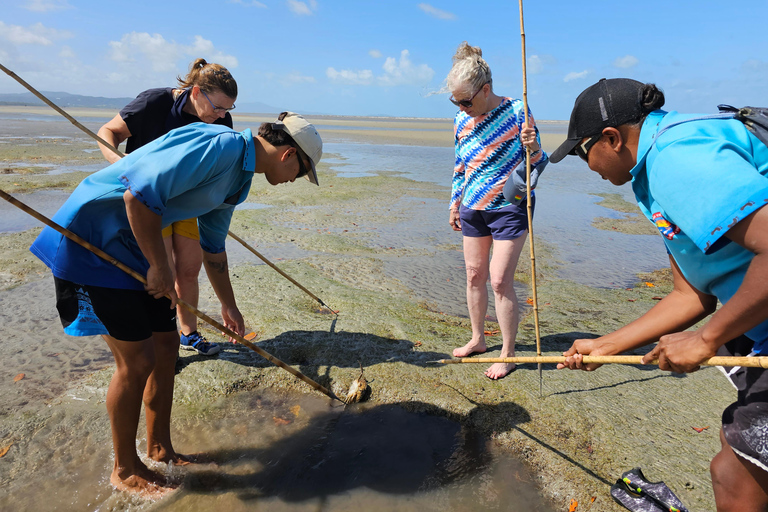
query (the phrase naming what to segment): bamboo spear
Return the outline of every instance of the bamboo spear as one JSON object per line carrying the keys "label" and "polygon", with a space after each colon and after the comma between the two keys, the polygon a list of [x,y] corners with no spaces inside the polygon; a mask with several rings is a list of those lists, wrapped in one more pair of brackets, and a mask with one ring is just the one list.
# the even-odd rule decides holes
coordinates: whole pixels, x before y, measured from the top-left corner
{"label": "bamboo spear", "polygon": [[[289,372],[315,389],[336,400],[344,402],[331,391],[270,354],[230,329],[181,299],[178,299],[177,303],[198,317],[257,353],[273,364]],[[4,199],[45,224],[128,274],[143,284],[147,284],[145,277],[69,230],[61,226],[17,199],[11,196],[1,189],[0,196]]]}
{"label": "bamboo spear", "polygon": [[[521,364],[536,363],[540,365],[544,363],[565,363],[565,356],[536,356],[531,357],[485,358],[467,358],[445,359],[428,362],[437,364],[496,363],[510,363]],[[738,366],[747,367],[768,368],[768,356],[741,357],[737,356],[714,356],[700,363],[701,366],[718,366],[733,367]],[[643,356],[620,355],[612,356],[595,356],[583,355],[582,363],[642,365],[658,365],[660,361],[656,359],[647,363],[642,362]]]}
{"label": "bamboo spear", "polygon": [[[528,219],[529,242],[531,265],[531,282],[536,346],[537,356],[541,356],[540,335],[538,312],[538,302],[537,293],[533,225],[533,212],[531,192],[531,173],[530,148],[525,145],[526,175],[527,209]],[[528,112],[527,89],[526,49],[525,38],[523,8],[523,0],[519,0],[520,24],[521,37],[522,57],[523,91],[523,98],[525,122],[528,126],[529,118]],[[541,363],[538,363],[539,383],[539,394],[541,397],[542,391],[542,368]]]}
{"label": "bamboo spear", "polygon": [[331,308],[320,299],[299,283],[271,262],[254,248],[252,246],[229,230],[228,235],[240,243],[247,249],[258,257],[268,265],[292,283],[334,314],[339,313]]}
{"label": "bamboo spear", "polygon": [[[55,104],[8,68],[0,64],[0,69],[13,78],[28,90],[55,110],[84,132],[106,147],[122,159],[126,155],[92,131],[80,123],[66,112]],[[264,256],[254,249],[242,239],[234,234],[232,231],[228,231],[229,236],[233,238],[258,257],[265,263],[275,270],[334,314],[338,314],[338,312],[333,310],[320,299],[281,270]]]}

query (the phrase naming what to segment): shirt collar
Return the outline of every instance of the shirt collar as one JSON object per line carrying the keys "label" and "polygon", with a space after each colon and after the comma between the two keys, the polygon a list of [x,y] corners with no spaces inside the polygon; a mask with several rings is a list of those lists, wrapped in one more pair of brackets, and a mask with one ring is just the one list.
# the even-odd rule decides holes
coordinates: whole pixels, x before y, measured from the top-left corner
{"label": "shirt collar", "polygon": [[241,132],[246,147],[245,150],[243,160],[243,170],[246,171],[255,172],[255,150],[252,132],[250,128],[249,128]]}
{"label": "shirt collar", "polygon": [[[179,127],[189,124],[189,121],[184,119],[184,114],[183,109],[189,96],[189,89],[185,89],[176,98],[166,119],[166,132]],[[194,116],[195,119],[198,119]]]}
{"label": "shirt collar", "polygon": [[637,176],[645,166],[645,162],[648,154],[653,145],[661,123],[667,112],[663,110],[657,110],[649,113],[642,125],[638,143],[637,156],[638,154],[637,162],[630,172],[633,177]]}

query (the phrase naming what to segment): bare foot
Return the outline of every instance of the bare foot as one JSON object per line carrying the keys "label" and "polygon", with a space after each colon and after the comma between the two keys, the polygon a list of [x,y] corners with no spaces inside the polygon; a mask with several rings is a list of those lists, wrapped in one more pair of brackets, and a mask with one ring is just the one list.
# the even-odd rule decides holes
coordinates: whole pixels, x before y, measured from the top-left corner
{"label": "bare foot", "polygon": [[453,356],[459,358],[463,358],[473,354],[480,353],[484,353],[487,348],[483,339],[478,342],[472,340],[464,346],[453,350]]}
{"label": "bare foot", "polygon": [[516,366],[514,363],[495,363],[487,369],[484,373],[489,379],[497,380],[505,377],[515,370]]}
{"label": "bare foot", "polygon": [[128,475],[125,474],[121,475],[117,467],[113,472],[110,478],[110,482],[116,490],[138,494],[142,498],[154,500],[161,498],[175,490],[176,486],[169,483],[167,479],[162,475],[151,470],[142,464],[137,469],[136,473]]}
{"label": "bare foot", "polygon": [[157,462],[161,462],[169,464],[172,463],[176,466],[183,466],[199,462],[198,460],[198,456],[194,455],[185,455],[174,452],[170,453],[164,450],[160,450],[152,454],[148,453],[147,456],[151,459]]}

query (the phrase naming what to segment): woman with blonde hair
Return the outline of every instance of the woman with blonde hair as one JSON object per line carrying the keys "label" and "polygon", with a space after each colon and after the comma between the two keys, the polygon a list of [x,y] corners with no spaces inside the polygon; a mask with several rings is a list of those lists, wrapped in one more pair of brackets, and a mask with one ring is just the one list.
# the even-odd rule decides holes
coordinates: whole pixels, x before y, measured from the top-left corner
{"label": "woman with blonde hair", "polygon": [[[489,296],[486,284],[490,276],[495,301],[496,313],[503,340],[501,357],[513,357],[519,317],[517,299],[514,288],[514,273],[528,230],[527,199],[525,191],[525,147],[529,148],[536,178],[548,161],[541,147],[538,133],[531,115],[526,125],[522,100],[497,95],[494,91],[490,67],[482,57],[482,50],[463,41],[453,57],[453,65],[447,77],[447,85],[452,94],[450,100],[459,108],[454,123],[456,157],[452,185],[449,222],[453,230],[462,232],[467,278],[467,299],[473,337],[467,344],[452,351],[456,358],[487,351],[484,333],[484,324]],[[491,379],[501,379],[514,370],[515,364],[496,363],[487,369],[484,374]]]}
{"label": "woman with blonde hair", "polygon": [[[207,63],[205,59],[199,57],[191,64],[189,73],[184,77],[177,77],[178,84],[176,88],[157,88],[144,91],[99,130],[98,135],[115,147],[126,140],[126,155],[176,128],[197,122],[222,125],[232,128],[233,124],[229,111],[233,110],[238,91],[236,82],[227,69],[219,64]],[[203,256],[196,217],[175,223],[164,230],[163,234],[170,265],[174,273],[177,295],[197,308],[199,296],[198,275],[201,269]],[[178,306],[177,315],[181,332],[181,346],[207,356],[214,355],[220,351],[218,344],[208,342],[197,330],[197,316]],[[120,158],[107,147],[100,145],[101,152],[111,164]]]}

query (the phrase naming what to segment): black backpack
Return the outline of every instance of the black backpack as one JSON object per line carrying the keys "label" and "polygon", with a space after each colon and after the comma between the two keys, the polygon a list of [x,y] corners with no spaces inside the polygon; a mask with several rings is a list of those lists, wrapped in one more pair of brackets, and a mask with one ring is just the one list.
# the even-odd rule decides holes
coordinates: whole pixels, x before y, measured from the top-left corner
{"label": "black backpack", "polygon": [[717,106],[721,114],[707,115],[680,121],[671,124],[665,127],[656,134],[656,140],[665,131],[677,125],[692,121],[712,119],[736,119],[742,122],[748,130],[760,140],[764,144],[768,147],[768,108],[758,107],[747,107],[737,108],[727,105],[722,104]]}
{"label": "black backpack", "polygon": [[728,105],[721,104],[717,106],[721,113],[731,114],[733,118],[740,120],[751,133],[768,146],[768,108],[754,107],[745,107],[738,109]]}

